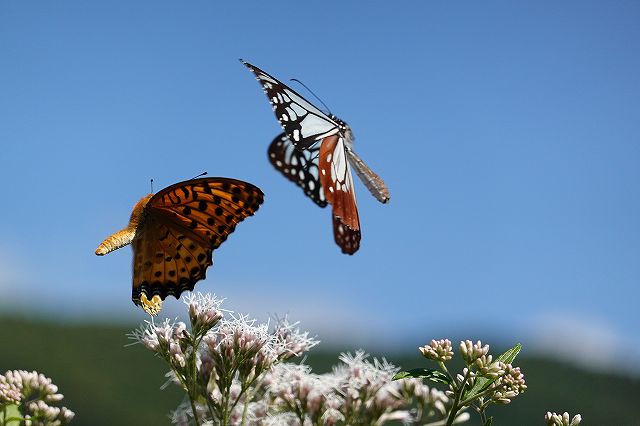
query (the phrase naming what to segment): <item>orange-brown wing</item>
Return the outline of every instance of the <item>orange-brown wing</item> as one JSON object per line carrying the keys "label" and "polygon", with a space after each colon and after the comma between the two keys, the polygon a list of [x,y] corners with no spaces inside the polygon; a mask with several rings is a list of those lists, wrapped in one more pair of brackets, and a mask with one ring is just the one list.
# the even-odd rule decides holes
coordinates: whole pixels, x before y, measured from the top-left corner
{"label": "orange-brown wing", "polygon": [[136,305],[140,305],[148,312],[154,315],[158,313],[161,307],[161,301],[170,295],[178,298],[183,291],[193,289],[196,282],[205,278],[207,266],[212,265],[212,249],[178,231],[171,226],[166,226],[160,221],[148,218],[132,243],[134,255],[133,260],[133,278],[132,299]]}
{"label": "orange-brown wing", "polygon": [[155,304],[159,311],[160,304],[167,296],[172,295],[178,298],[183,291],[192,290],[196,282],[205,278],[206,270],[212,263],[212,251],[221,245],[235,229],[236,225],[247,217],[253,215],[263,201],[263,192],[254,185],[238,180],[226,178],[201,178],[175,184],[155,194],[146,205],[133,245],[134,253],[132,298],[135,304],[140,304],[148,311],[156,311],[154,307],[144,302],[157,296]]}
{"label": "orange-brown wing", "polygon": [[336,134],[323,139],[320,150],[319,159],[320,180],[326,200],[332,205],[334,228],[334,239],[341,248],[343,253],[352,254],[358,250],[360,238],[360,226],[355,194],[355,189],[349,163],[347,159],[343,139]]}

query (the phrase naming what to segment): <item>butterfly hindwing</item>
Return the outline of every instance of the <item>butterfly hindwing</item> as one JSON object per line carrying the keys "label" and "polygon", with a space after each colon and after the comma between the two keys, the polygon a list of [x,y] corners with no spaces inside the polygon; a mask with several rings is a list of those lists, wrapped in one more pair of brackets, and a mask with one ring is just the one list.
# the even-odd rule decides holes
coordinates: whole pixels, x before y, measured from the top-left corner
{"label": "butterfly hindwing", "polygon": [[145,222],[145,227],[141,231],[141,238],[135,238],[132,244],[134,254],[132,299],[136,304],[140,304],[141,295],[145,294],[149,301],[157,294],[163,301],[169,294],[178,298],[183,291],[192,291],[196,282],[205,278],[207,268],[212,265],[212,249],[180,233],[173,227],[164,225],[161,221],[150,218]]}
{"label": "butterfly hindwing", "polygon": [[308,197],[320,207],[326,207],[327,203],[321,185],[319,178],[318,163],[318,155],[320,148],[320,144],[316,144],[309,149],[304,151],[297,150],[289,138],[285,133],[281,133],[271,143],[268,150],[268,156],[271,163],[281,174],[301,188]]}
{"label": "butterfly hindwing", "polygon": [[353,254],[358,250],[360,246],[361,234],[360,229],[354,230],[345,225],[339,217],[333,215],[332,219],[333,223],[334,239],[337,245],[341,248],[343,253],[349,254]]}
{"label": "butterfly hindwing", "polygon": [[291,88],[257,67],[241,60],[254,74],[264,90],[267,97],[273,108],[275,116],[294,145],[299,149],[307,149],[317,141],[321,139],[339,132],[339,125],[330,117],[320,110]]}
{"label": "butterfly hindwing", "polygon": [[138,304],[143,293],[148,300],[157,294],[163,301],[169,294],[178,298],[183,291],[192,290],[196,282],[205,278],[208,266],[212,265],[212,251],[221,245],[235,229],[236,225],[247,217],[253,215],[263,201],[263,194],[260,189],[249,183],[227,178],[201,178],[175,184],[153,195],[146,205],[133,244],[134,254],[133,277],[133,301]]}
{"label": "butterfly hindwing", "polygon": [[334,225],[334,239],[344,253],[353,254],[359,248],[360,234],[360,226],[355,194],[355,190],[352,176],[347,158],[343,139],[336,135],[323,139],[319,154],[319,162],[320,178],[326,199],[332,206]]}

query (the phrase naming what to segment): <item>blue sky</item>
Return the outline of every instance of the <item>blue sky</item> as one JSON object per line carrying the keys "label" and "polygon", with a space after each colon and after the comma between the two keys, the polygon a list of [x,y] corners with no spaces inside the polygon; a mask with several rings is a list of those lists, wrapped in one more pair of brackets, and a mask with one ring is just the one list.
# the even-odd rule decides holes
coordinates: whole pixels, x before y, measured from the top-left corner
{"label": "blue sky", "polygon": [[[105,236],[125,225],[135,202],[149,191],[150,177],[158,189],[201,173],[238,178],[257,184],[267,194],[261,211],[244,223],[214,255],[214,267],[196,288],[229,298],[227,307],[260,316],[288,313],[326,342],[347,340],[368,347],[396,344],[406,347],[455,333],[529,342],[549,351],[561,345],[585,345],[586,361],[608,363],[640,345],[638,305],[640,289],[640,4],[634,1],[492,2],[413,2],[400,7],[387,2],[280,2],[270,8],[259,2],[162,1],[116,2],[10,2],[0,5],[0,176],[4,185],[0,224],[0,310],[34,315],[46,314],[82,319],[143,320],[146,315],[130,302],[130,249],[124,249],[100,259],[92,253]],[[359,182],[357,190],[363,236],[361,250],[353,257],[342,255],[333,242],[329,209],[319,209],[269,166],[266,148],[280,129],[256,80],[237,60],[243,58],[285,81],[292,76],[302,80],[354,129],[356,150],[386,181],[393,195],[389,205],[380,205]],[[169,315],[180,308],[176,301],[166,304]]]}

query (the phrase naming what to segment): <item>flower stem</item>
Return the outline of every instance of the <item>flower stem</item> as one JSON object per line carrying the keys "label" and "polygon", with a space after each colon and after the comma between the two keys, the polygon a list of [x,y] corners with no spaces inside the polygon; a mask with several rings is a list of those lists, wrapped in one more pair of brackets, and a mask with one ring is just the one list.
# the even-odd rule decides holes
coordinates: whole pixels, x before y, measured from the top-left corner
{"label": "flower stem", "polygon": [[471,372],[468,368],[467,371],[462,381],[459,386],[455,390],[455,398],[448,417],[445,426],[450,426],[452,425],[461,406],[460,402],[464,392],[465,386]]}
{"label": "flower stem", "polygon": [[447,375],[450,381],[454,387],[454,391],[455,389],[455,381],[454,379],[448,370],[446,366],[443,361],[438,361],[437,363],[442,371]]}
{"label": "flower stem", "polygon": [[488,394],[494,391],[494,389],[491,389],[489,388],[474,396],[462,401],[461,404],[462,405],[466,405],[473,401],[474,400],[483,397]]}
{"label": "flower stem", "polygon": [[191,348],[190,363],[189,361],[191,372],[191,384],[187,383],[188,394],[190,401],[194,417],[194,421],[196,426],[200,425],[196,408],[195,404],[195,400],[197,397],[197,373],[196,362],[197,350],[199,343],[195,338],[190,342],[192,346]]}
{"label": "flower stem", "polygon": [[201,425],[200,424],[198,418],[197,412],[194,401],[191,395],[189,395],[190,402],[192,410],[194,417],[194,421],[197,426]]}

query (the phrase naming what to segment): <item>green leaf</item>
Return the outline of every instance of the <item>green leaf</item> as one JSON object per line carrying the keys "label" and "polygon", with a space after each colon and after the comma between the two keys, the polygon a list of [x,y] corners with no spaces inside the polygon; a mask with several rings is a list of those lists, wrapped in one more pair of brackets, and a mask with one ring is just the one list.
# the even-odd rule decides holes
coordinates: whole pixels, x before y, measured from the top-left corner
{"label": "green leaf", "polygon": [[485,422],[483,425],[484,426],[491,426],[492,424],[493,417],[489,417]]}
{"label": "green leaf", "polygon": [[[476,396],[489,387],[497,379],[491,379],[482,377],[478,377],[473,388],[469,392],[464,395],[464,399],[472,398]],[[515,359],[522,349],[522,345],[519,343],[513,347],[509,349],[499,356],[495,361],[501,361],[507,364],[511,364]]]}
{"label": "green leaf", "polygon": [[396,374],[391,380],[397,380],[407,378],[416,378],[427,379],[434,382],[439,383],[447,384],[447,385],[451,383],[449,377],[445,374],[439,371],[425,368],[418,368],[407,371],[403,371]]}
{"label": "green leaf", "polygon": [[507,364],[511,364],[515,359],[520,352],[523,346],[519,343],[510,349],[509,349],[499,356],[497,360],[501,361]]}

